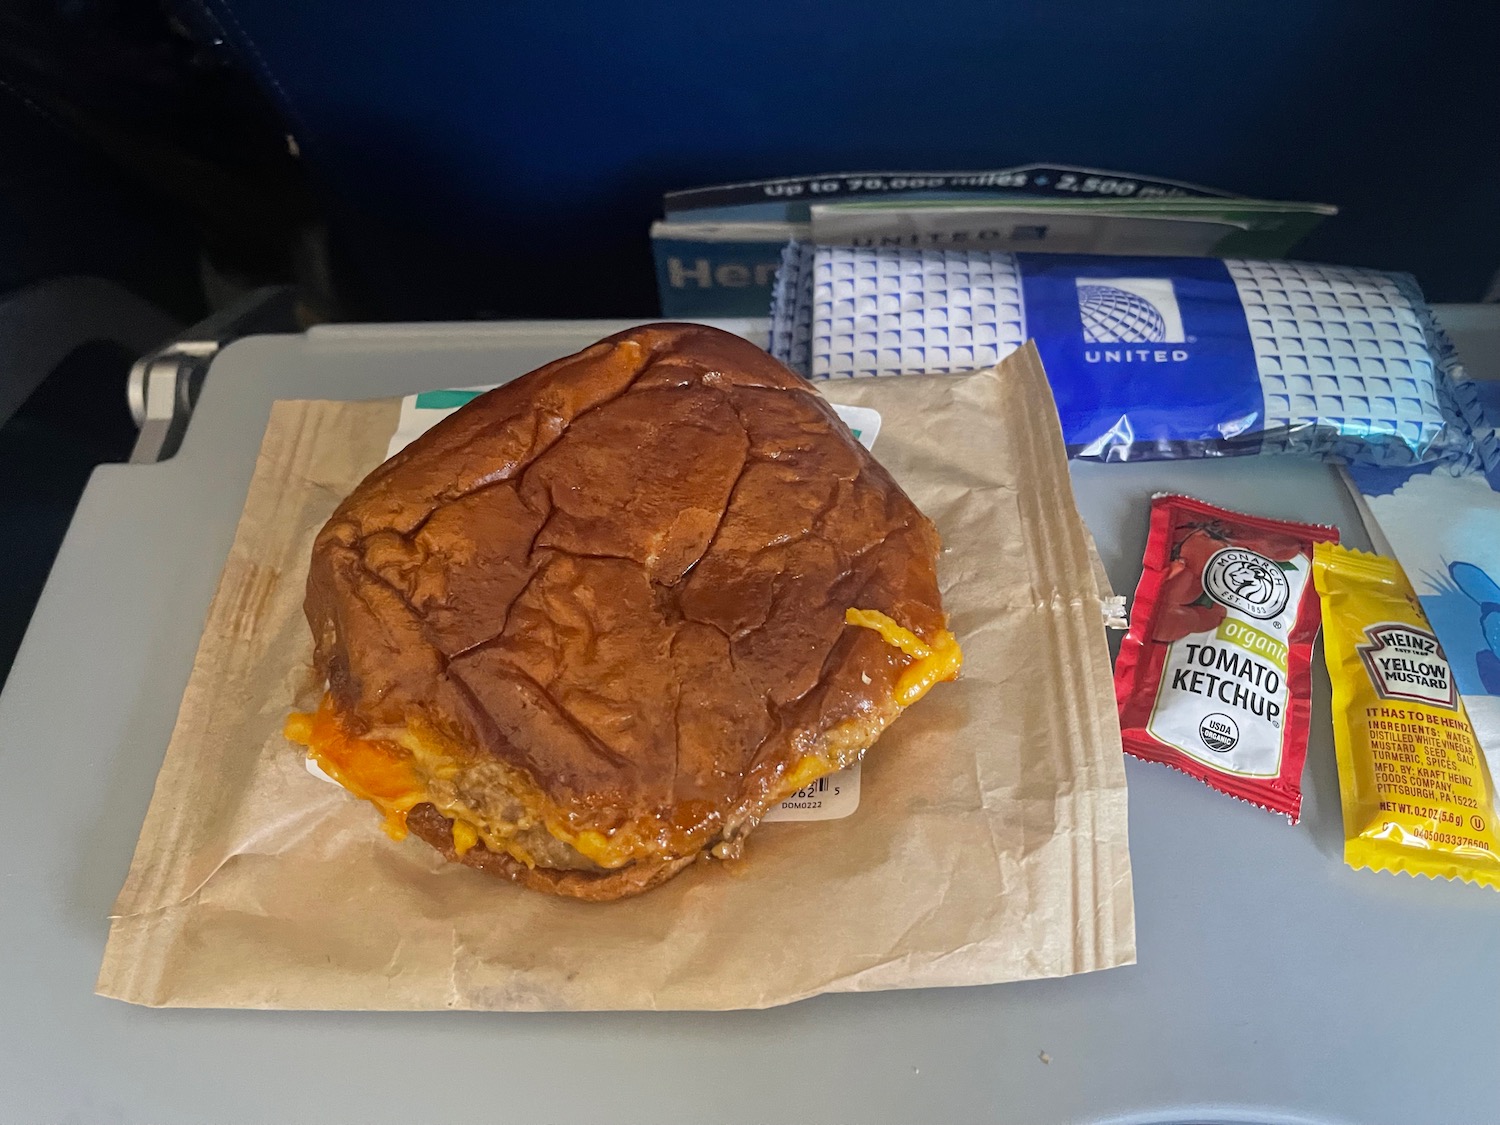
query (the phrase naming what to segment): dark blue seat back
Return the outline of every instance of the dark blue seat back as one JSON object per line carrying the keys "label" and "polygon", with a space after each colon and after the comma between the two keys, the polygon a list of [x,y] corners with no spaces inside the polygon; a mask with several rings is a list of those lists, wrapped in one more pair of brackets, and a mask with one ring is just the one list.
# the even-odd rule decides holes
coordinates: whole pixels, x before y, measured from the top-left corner
{"label": "dark blue seat back", "polygon": [[646,230],[664,190],[732,179],[830,170],[981,168],[1045,159],[1185,179],[1258,195],[1337,202],[1345,211],[1305,244],[1301,256],[1415,271],[1434,299],[1477,299],[1500,260],[1500,85],[1493,81],[1500,13],[1494,4],[1434,5],[1388,0],[1180,0],[1148,3],[975,0],[839,3],[576,0],[572,3],[387,3],[356,0],[202,0],[219,33],[278,102],[326,197],[339,245],[369,311],[384,316],[651,314],[656,298]]}

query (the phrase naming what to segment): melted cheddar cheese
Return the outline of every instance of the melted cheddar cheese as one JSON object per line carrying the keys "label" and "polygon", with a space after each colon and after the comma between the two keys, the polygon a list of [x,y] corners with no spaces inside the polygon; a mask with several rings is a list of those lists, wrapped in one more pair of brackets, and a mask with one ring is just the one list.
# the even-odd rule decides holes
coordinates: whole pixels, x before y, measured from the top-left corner
{"label": "melted cheddar cheese", "polygon": [[790,795],[833,770],[833,763],[818,755],[806,755],[783,776],[780,790],[785,795]]}
{"label": "melted cheddar cheese", "polygon": [[[344,730],[335,715],[330,698],[326,694],[315,713],[293,713],[286,721],[284,732],[291,741],[301,744],[324,773],[353,794],[376,805],[384,815],[384,830],[397,841],[407,836],[406,815],[414,806],[431,801],[428,780],[453,779],[462,767],[430,733],[410,727],[390,739],[355,737]],[[576,826],[534,793],[516,792],[526,808],[526,823],[542,826],[551,835],[602,868],[615,869],[638,859],[689,853],[705,845],[717,830],[718,813],[709,806],[679,809],[673,822],[628,823],[610,831]],[[871,629],[912,660],[898,678],[893,700],[903,709],[920,699],[934,684],[957,677],[963,656],[953,634],[943,629],[929,643],[879,611],[848,609],[846,623]],[[506,852],[531,868],[538,863],[517,838],[515,825],[504,830],[486,825],[481,817],[466,808],[445,802],[438,809],[452,821],[452,845],[457,856],[464,856],[482,841],[494,853]],[[840,767],[834,755],[809,754],[792,764],[779,779],[777,801]],[[858,738],[860,751],[868,742]]]}
{"label": "melted cheddar cheese", "polygon": [[[434,801],[426,781],[456,777],[461,767],[430,733],[409,727],[391,739],[360,738],[347,733],[337,720],[329,697],[325,695],[316,713],[293,713],[283,726],[286,738],[305,747],[309,756],[326,775],[353,794],[376,805],[384,815],[384,830],[396,841],[407,836],[406,814],[418,804],[433,802],[452,823],[452,844],[458,857],[466,854],[482,840],[490,851],[507,853],[530,868],[538,865],[536,859],[511,831],[494,830],[469,808]],[[708,804],[694,801],[683,825],[627,825],[609,832],[573,826],[554,810],[544,806],[535,794],[515,793],[526,807],[526,823],[541,825],[547,832],[602,868],[615,869],[638,859],[697,850],[714,833],[707,812],[717,816]]]}
{"label": "melted cheddar cheese", "polygon": [[904,709],[921,699],[936,683],[955,680],[962,666],[963,655],[954,635],[946,629],[940,630],[930,644],[880,611],[851,608],[845,612],[846,624],[871,629],[913,661],[901,674],[895,692],[895,702]]}
{"label": "melted cheddar cheese", "polygon": [[453,845],[456,854],[460,856],[466,855],[477,843],[479,839],[479,834],[477,829],[467,821],[455,819],[452,828]]}
{"label": "melted cheddar cheese", "polygon": [[336,720],[326,697],[314,714],[294,713],[286,721],[284,732],[289,739],[305,746],[322,770],[350,792],[376,805],[385,814],[384,829],[393,839],[400,840],[407,835],[406,812],[427,799],[425,785],[417,773],[410,756],[403,748],[392,742],[354,738],[345,733]]}
{"label": "melted cheddar cheese", "polygon": [[[417,805],[429,801],[426,781],[417,767],[417,755],[407,743],[418,741],[414,737],[398,741],[353,737],[343,730],[334,715],[330,701],[326,695],[315,713],[292,713],[284,725],[286,738],[304,746],[320,769],[345,789],[377,806],[384,814],[383,828],[392,839],[401,840],[407,836],[406,814]],[[455,852],[462,856],[476,844],[480,835],[476,826],[447,811],[453,822],[452,834]],[[424,764],[437,775],[457,770],[452,763],[432,760],[438,756],[428,750],[420,754]]]}

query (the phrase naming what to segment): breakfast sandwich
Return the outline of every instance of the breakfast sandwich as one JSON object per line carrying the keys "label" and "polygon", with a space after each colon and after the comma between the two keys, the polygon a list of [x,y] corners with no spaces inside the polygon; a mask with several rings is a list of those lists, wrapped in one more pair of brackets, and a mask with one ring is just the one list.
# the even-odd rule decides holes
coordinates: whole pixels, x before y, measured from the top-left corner
{"label": "breakfast sandwich", "polygon": [[373,471],[336,510],[313,544],[305,607],[325,696],[314,713],[292,715],[286,731],[330,778],[377,807],[391,836],[415,835],[452,860],[545,891],[594,901],[620,898],[655,887],[703,857],[734,858],[762,816],[801,787],[858,761],[890,723],[938,682],[956,677],[962,658],[943,611],[935,570],[941,545],[934,527],[812,387],[748,341],[708,327],[661,323],[618,334],[478,397]]}

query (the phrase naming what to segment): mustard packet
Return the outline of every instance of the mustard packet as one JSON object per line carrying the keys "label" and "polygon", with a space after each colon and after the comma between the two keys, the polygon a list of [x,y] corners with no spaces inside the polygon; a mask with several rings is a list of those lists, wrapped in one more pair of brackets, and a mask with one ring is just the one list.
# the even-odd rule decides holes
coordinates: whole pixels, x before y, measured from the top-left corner
{"label": "mustard packet", "polygon": [[1458,692],[1450,666],[1402,569],[1396,561],[1320,542],[1314,550],[1313,577],[1322,601],[1325,658],[1332,683],[1335,738],[1345,832],[1345,862],[1352,867],[1472,881],[1500,890],[1500,840],[1496,836],[1494,786]]}

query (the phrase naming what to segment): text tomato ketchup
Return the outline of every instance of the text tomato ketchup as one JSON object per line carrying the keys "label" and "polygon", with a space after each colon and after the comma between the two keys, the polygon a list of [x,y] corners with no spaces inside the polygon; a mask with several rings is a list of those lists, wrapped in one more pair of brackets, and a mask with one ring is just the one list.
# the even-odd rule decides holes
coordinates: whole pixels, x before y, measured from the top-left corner
{"label": "text tomato ketchup", "polygon": [[1308,730],[1311,650],[1319,625],[1319,603],[1311,579],[1313,543],[1339,539],[1335,529],[1238,514],[1181,495],[1154,498],[1143,573],[1131,611],[1131,624],[1116,664],[1115,684],[1125,750],[1136,757],[1173,766],[1223,792],[1298,820]]}

